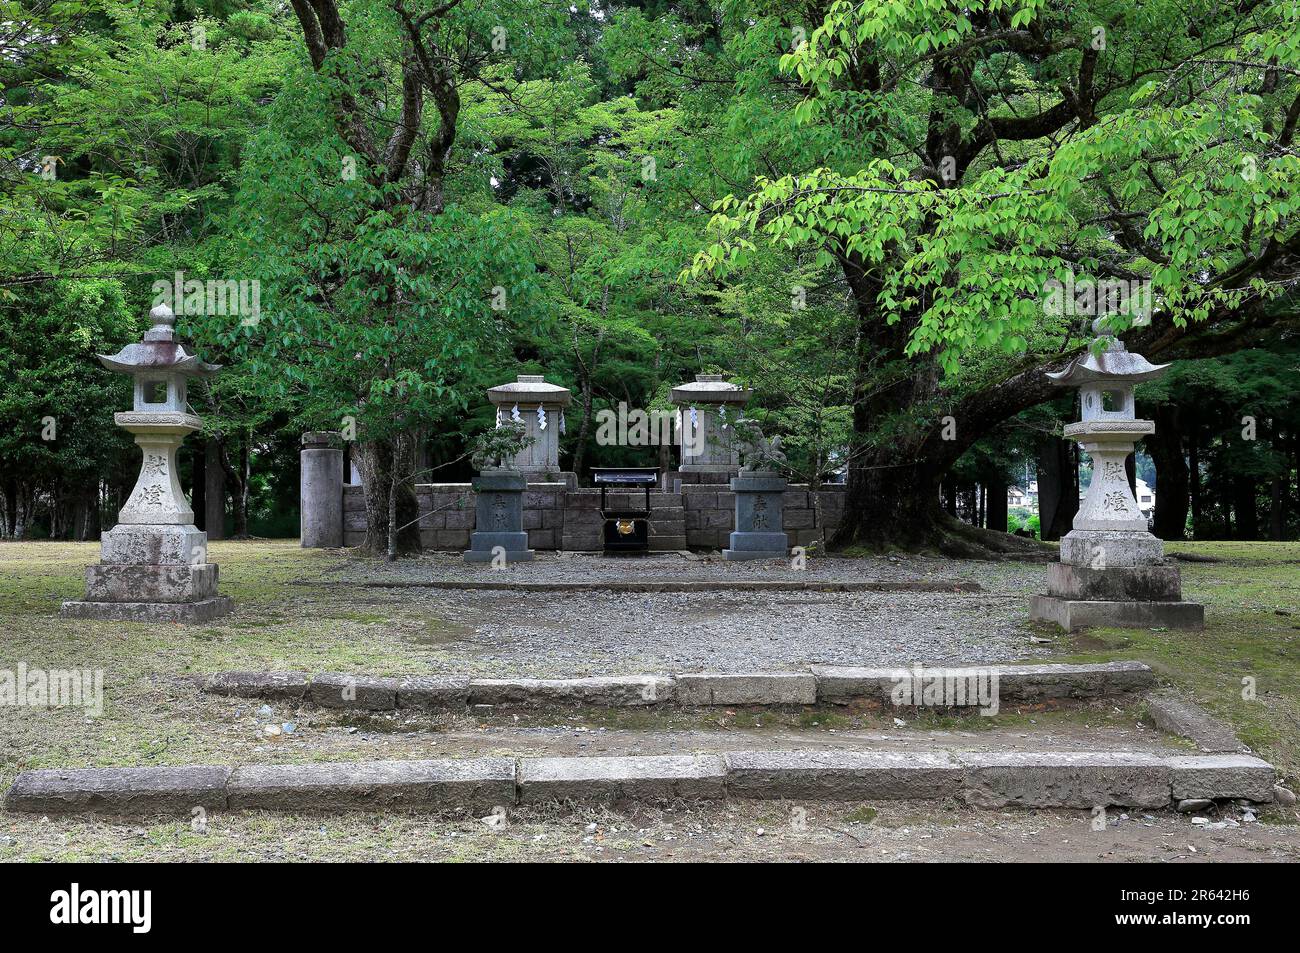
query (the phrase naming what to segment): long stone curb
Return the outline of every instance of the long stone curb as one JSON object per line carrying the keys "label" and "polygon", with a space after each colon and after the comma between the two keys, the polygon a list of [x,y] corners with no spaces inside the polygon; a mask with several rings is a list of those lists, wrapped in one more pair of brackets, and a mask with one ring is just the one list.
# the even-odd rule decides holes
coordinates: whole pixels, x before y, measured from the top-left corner
{"label": "long stone curb", "polygon": [[[965,690],[969,708],[992,699],[977,699],[977,688],[989,689],[995,675],[1000,702],[1027,702],[1104,697],[1144,691],[1155,683],[1150,668],[1139,662],[1112,662],[1087,665],[1042,664],[1019,666],[958,667],[917,669],[846,667],[815,665],[803,672],[702,673],[551,679],[473,679],[466,676],[379,677],[335,674],[225,672],[212,675],[200,684],[207,693],[293,702],[307,700],[323,707],[371,710],[415,709],[436,710],[463,708],[468,705],[521,706],[558,703],[613,707],[667,705],[699,706],[844,704],[864,697],[885,704],[927,704],[928,679],[943,678]],[[907,688],[907,697],[895,697],[900,686]]]}
{"label": "long stone curb", "polygon": [[566,582],[455,580],[376,580],[357,583],[341,583],[337,585],[367,588],[423,588],[428,589],[545,592],[684,593],[730,591],[755,592],[871,592],[972,593],[985,591],[978,582],[959,579],[940,579],[936,580],[858,580],[844,581],[822,580],[800,581],[769,580],[661,581],[644,580],[589,582],[574,581]]}
{"label": "long stone curb", "polygon": [[357,810],[469,810],[486,813],[522,804],[690,799],[878,800],[955,799],[974,807],[1091,808],[1098,806],[1165,808],[1185,798],[1272,800],[1276,773],[1270,764],[1247,754],[1159,757],[1135,752],[942,752],[755,751],[693,756],[483,758],[224,767],[166,767],[33,770],[20,773],[4,800],[10,812],[191,815],[196,807],[212,810],[346,811]]}

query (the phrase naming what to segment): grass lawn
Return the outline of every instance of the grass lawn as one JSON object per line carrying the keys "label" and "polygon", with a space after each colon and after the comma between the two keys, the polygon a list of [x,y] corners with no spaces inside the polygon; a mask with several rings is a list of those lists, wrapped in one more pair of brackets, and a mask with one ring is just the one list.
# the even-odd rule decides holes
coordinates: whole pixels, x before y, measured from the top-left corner
{"label": "grass lawn", "polygon": [[[1300,777],[1300,543],[1231,542],[1169,543],[1167,550],[1221,559],[1216,563],[1182,563],[1184,598],[1206,604],[1206,628],[1200,633],[1143,629],[1092,629],[1068,639],[1068,662],[1132,659],[1148,662],[1171,690],[1197,703],[1235,728],[1241,739],[1293,781]],[[1253,699],[1245,683],[1253,679]]]}

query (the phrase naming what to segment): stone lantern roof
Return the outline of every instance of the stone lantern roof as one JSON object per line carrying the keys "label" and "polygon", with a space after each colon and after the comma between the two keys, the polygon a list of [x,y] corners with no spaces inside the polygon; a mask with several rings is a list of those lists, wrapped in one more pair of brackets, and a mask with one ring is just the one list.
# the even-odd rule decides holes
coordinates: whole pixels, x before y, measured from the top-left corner
{"label": "stone lantern roof", "polygon": [[490,401],[497,405],[507,405],[521,403],[555,404],[562,407],[570,405],[572,398],[571,392],[567,388],[546,382],[542,375],[528,375],[520,374],[516,381],[489,388],[487,392]]}
{"label": "stone lantern roof", "polygon": [[694,382],[682,384],[671,389],[671,402],[681,404],[710,403],[743,405],[749,402],[753,392],[727,380],[721,374],[697,374]]}
{"label": "stone lantern roof", "polygon": [[1089,352],[1071,362],[1063,371],[1046,374],[1055,384],[1063,386],[1080,386],[1086,384],[1102,382],[1125,382],[1134,383],[1155,379],[1165,373],[1171,364],[1153,365],[1141,355],[1127,350],[1123,342],[1117,338],[1111,337],[1105,350],[1100,355]]}
{"label": "stone lantern roof", "polygon": [[131,374],[143,371],[166,372],[188,376],[207,377],[217,373],[222,366],[205,363],[196,355],[189,355],[182,345],[175,341],[174,329],[175,315],[166,304],[160,304],[151,310],[152,327],[144,334],[142,342],[128,344],[115,355],[97,355],[103,366],[112,371]]}

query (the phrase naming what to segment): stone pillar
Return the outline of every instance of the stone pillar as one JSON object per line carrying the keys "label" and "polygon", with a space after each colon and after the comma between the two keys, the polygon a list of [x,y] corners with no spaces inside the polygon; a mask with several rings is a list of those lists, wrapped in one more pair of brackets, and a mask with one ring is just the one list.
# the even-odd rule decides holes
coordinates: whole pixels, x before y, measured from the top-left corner
{"label": "stone pillar", "polygon": [[463,554],[466,562],[492,562],[496,548],[506,563],[531,560],[535,552],[528,548],[528,534],[523,528],[523,493],[528,483],[523,473],[513,470],[489,470],[481,474],[473,483],[476,494],[476,527],[470,538],[470,549]]}
{"label": "stone pillar", "polygon": [[513,464],[530,482],[565,482],[572,490],[577,488],[576,474],[559,470],[559,440],[566,430],[565,410],[572,402],[571,392],[566,388],[546,382],[542,375],[518,375],[516,382],[499,385],[488,390],[489,400],[495,405],[498,426],[508,420],[519,420],[533,442],[515,457]]}
{"label": "stone pillar", "polygon": [[303,435],[300,456],[300,535],[302,548],[342,548],[344,538],[343,499],[343,450],[338,445],[341,435],[335,432],[308,432]]}
{"label": "stone pillar", "polygon": [[1085,626],[1202,628],[1204,606],[1182,601],[1179,567],[1165,560],[1162,541],[1150,534],[1127,477],[1126,464],[1137,440],[1154,432],[1153,422],[1135,418],[1133,390],[1135,383],[1160,376],[1168,367],[1151,365],[1112,336],[1100,356],[1090,352],[1060,373],[1050,375],[1057,383],[1078,385],[1083,419],[1064,428],[1065,438],[1075,440],[1092,461],[1093,475],[1085,498],[1074,518],[1072,530],[1060,542],[1060,561],[1048,567],[1048,594],[1032,597],[1030,615],[1033,620],[1053,622],[1068,630]]}
{"label": "stone pillar", "polygon": [[207,559],[207,535],[193,524],[194,516],[178,481],[177,454],[185,436],[201,429],[202,421],[187,410],[186,377],[213,375],[220,369],[188,354],[173,336],[174,314],[163,304],[151,311],[153,325],[141,342],[128,345],[115,355],[98,355],[102,365],[114,371],[135,375],[134,409],[114,415],[115,424],[132,433],[143,454],[138,479],[112,530],[101,534],[101,563],[87,567],[87,599],[63,603],[61,614],[66,617],[132,621],[202,622],[226,614],[233,606],[231,598],[217,594],[218,566]]}
{"label": "stone pillar", "polygon": [[695,381],[673,387],[670,398],[679,408],[678,440],[681,451],[679,471],[683,473],[736,474],[739,470],[739,458],[732,425],[740,417],[752,393],[716,374],[698,374]]}
{"label": "stone pillar", "polygon": [[766,472],[741,471],[740,475],[730,480],[730,487],[735,495],[735,530],[730,535],[730,546],[722,551],[724,558],[730,560],[783,559],[788,556],[788,539],[783,526],[783,502],[787,481],[785,477]]}

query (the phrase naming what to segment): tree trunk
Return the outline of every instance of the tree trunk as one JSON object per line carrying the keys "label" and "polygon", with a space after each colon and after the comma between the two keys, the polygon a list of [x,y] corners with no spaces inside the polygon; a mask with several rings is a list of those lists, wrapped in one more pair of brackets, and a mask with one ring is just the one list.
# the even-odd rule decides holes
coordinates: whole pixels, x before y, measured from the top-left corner
{"label": "tree trunk", "polygon": [[191,507],[195,515],[195,524],[200,531],[206,529],[206,459],[205,444],[197,443],[191,450]]}
{"label": "tree trunk", "polygon": [[998,532],[1008,532],[1008,523],[1007,482],[1000,480],[991,480],[986,483],[986,528]]}
{"label": "tree trunk", "polygon": [[221,462],[223,454],[221,438],[213,437],[206,442],[205,453],[205,526],[208,541],[225,539],[225,471]]}
{"label": "tree trunk", "polygon": [[1162,404],[1155,407],[1152,414],[1156,429],[1154,434],[1145,438],[1145,448],[1154,463],[1156,476],[1153,534],[1163,540],[1182,540],[1185,535],[1189,505],[1189,468],[1183,452],[1183,440],[1180,411],[1175,405]]}
{"label": "tree trunk", "polygon": [[1284,537],[1284,508],[1286,482],[1281,475],[1274,477],[1271,482],[1270,511],[1270,538],[1274,541],[1282,541]]}
{"label": "tree trunk", "polygon": [[1054,435],[1045,435],[1040,443],[1037,460],[1038,494],[1040,522],[1040,538],[1044,541],[1057,541],[1071,530],[1074,516],[1078,510],[1078,473],[1072,443]]}
{"label": "tree trunk", "polygon": [[396,455],[393,441],[379,440],[356,445],[356,462],[361,475],[367,518],[367,530],[364,548],[374,555],[387,554],[390,519],[389,495],[394,483],[393,476],[396,468],[398,478],[393,509],[399,529],[395,543],[397,554],[419,552],[421,548],[418,520],[418,500],[409,482],[400,478],[411,472],[409,454],[402,449],[409,451],[409,441],[397,441]]}
{"label": "tree trunk", "polygon": [[1259,531],[1255,481],[1249,477],[1237,476],[1232,480],[1233,505],[1236,527],[1235,538],[1243,540],[1255,540],[1259,538]]}
{"label": "tree trunk", "polygon": [[234,504],[234,539],[245,539],[249,538],[248,521],[248,502],[251,478],[251,448],[252,436],[251,431],[245,431],[240,442],[238,478],[232,495]]}
{"label": "tree trunk", "polygon": [[1192,528],[1192,539],[1203,539],[1202,526],[1202,499],[1199,454],[1199,439],[1198,428],[1194,421],[1187,431],[1188,450],[1189,500]]}
{"label": "tree trunk", "polygon": [[571,466],[573,471],[580,480],[583,476],[588,435],[590,434],[594,396],[590,380],[584,377],[581,383],[581,402],[583,417],[575,443]]}
{"label": "tree trunk", "polygon": [[17,480],[9,477],[5,484],[4,494],[5,498],[4,529],[4,535],[11,539],[16,537],[18,509],[18,498],[19,494]]}

